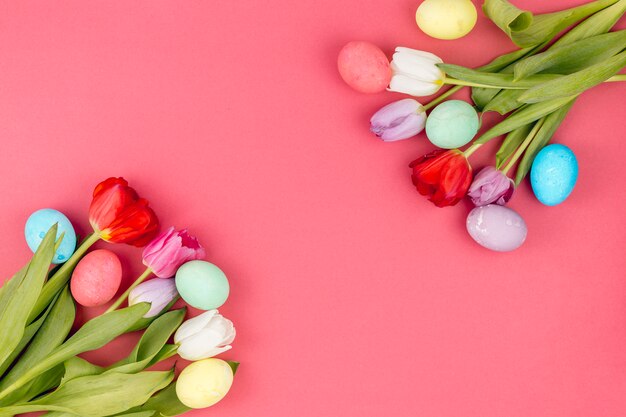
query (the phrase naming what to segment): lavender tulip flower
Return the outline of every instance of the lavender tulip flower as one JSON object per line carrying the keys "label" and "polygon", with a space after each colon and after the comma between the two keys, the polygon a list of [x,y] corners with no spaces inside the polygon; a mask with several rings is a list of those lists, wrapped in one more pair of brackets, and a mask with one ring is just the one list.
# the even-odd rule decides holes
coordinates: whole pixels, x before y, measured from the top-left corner
{"label": "lavender tulip flower", "polygon": [[370,120],[371,125],[370,130],[384,141],[394,141],[407,139],[420,133],[424,128],[426,120],[426,113],[422,105],[414,99],[404,99],[390,103],[379,110],[374,114]]}
{"label": "lavender tulip flower", "polygon": [[482,206],[494,203],[500,205],[504,205],[509,201],[513,194],[515,187],[515,182],[504,173],[491,166],[482,169],[475,177],[468,191],[468,195],[476,206]]}

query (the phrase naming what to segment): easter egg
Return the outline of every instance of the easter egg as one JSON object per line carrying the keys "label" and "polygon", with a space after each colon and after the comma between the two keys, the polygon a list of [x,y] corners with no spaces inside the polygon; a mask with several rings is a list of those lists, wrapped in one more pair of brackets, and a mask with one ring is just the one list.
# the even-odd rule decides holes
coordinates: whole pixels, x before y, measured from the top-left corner
{"label": "easter egg", "polygon": [[214,358],[209,358],[192,363],[182,370],[176,382],[176,393],[179,400],[188,407],[193,408],[205,408],[213,405],[221,400],[227,394],[231,387],[233,382],[233,373],[232,369],[228,363],[222,360]]}
{"label": "easter egg", "polygon": [[435,145],[441,148],[448,149],[458,148],[467,144],[473,139],[479,128],[479,119],[476,110],[469,103],[459,100],[450,100],[442,103],[433,109],[427,119],[426,124],[426,133],[429,140]]}
{"label": "easter egg", "polygon": [[473,28],[477,21],[477,12],[475,7],[471,0],[426,0],[421,3],[416,12],[416,20],[417,24],[422,31],[433,38],[448,40],[457,39],[467,35]]}
{"label": "easter egg", "polygon": [[375,93],[384,91],[387,87],[391,79],[391,71],[388,60],[382,50],[375,45],[368,42],[360,41],[353,41],[345,45],[341,50],[338,57],[338,69],[341,76],[346,83],[355,90],[364,93]]}
{"label": "easter egg", "polygon": [[29,216],[25,226],[25,238],[28,246],[35,253],[49,229],[56,223],[57,225],[57,240],[63,233],[63,239],[53,258],[52,262],[58,264],[66,262],[74,252],[76,247],[76,234],[72,225],[68,218],[62,213],[53,209],[47,208],[36,211]]}
{"label": "easter egg", "polygon": [[224,273],[215,265],[205,261],[195,260],[183,264],[178,270],[175,277],[176,287],[183,300],[193,307],[204,310],[216,309],[224,304],[229,294],[229,283]]}
{"label": "easter egg", "polygon": [[109,250],[99,249],[89,253],[80,260],[73,272],[70,285],[71,292],[75,300],[80,304],[87,307],[99,306],[108,302],[114,297],[120,286],[122,275],[122,268],[121,263],[117,255]]}
{"label": "easter egg", "polygon": [[571,149],[561,144],[552,144],[545,147],[537,153],[531,167],[530,178],[533,191],[537,199],[546,206],[553,206],[562,203],[572,192],[577,180],[578,174],[578,164],[575,155]]}
{"label": "easter egg", "polygon": [[510,208],[498,205],[487,205],[474,208],[468,215],[466,223],[467,230],[471,237],[480,245],[490,250],[502,252],[511,251],[521,246],[525,241],[527,234],[527,228],[526,224],[520,215]]}

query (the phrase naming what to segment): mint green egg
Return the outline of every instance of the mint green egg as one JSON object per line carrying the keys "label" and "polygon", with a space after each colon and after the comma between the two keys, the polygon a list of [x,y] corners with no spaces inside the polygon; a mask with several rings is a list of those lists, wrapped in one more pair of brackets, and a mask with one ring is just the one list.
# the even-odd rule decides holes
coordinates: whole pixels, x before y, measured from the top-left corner
{"label": "mint green egg", "polygon": [[186,303],[193,307],[204,310],[209,310],[217,308],[223,305],[229,296],[229,283],[227,278],[223,271],[215,265],[205,261],[197,260],[193,260],[184,264],[178,269],[175,279],[176,287],[180,295]]}
{"label": "mint green egg", "polygon": [[467,102],[459,100],[449,100],[435,107],[427,118],[425,130],[428,138],[433,144],[441,148],[448,149],[452,149],[462,147],[471,141],[479,130],[479,119],[476,110]]}

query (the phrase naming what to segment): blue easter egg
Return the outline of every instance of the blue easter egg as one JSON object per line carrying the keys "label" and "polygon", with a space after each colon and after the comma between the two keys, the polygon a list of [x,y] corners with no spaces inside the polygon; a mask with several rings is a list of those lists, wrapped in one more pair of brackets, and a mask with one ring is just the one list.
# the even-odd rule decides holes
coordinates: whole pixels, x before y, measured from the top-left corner
{"label": "blue easter egg", "polygon": [[74,252],[76,247],[76,234],[72,225],[68,218],[62,213],[53,209],[41,209],[31,214],[26,223],[25,228],[25,239],[30,249],[35,253],[49,229],[56,223],[58,224],[57,233],[56,237],[59,238],[64,232],[64,237],[52,261],[55,264],[65,263]]}
{"label": "blue easter egg", "polygon": [[562,203],[571,193],[576,183],[578,175],[578,164],[575,155],[571,149],[561,144],[552,144],[543,148],[536,156],[531,167],[530,178],[533,191],[537,199],[542,203],[548,206],[553,206]]}

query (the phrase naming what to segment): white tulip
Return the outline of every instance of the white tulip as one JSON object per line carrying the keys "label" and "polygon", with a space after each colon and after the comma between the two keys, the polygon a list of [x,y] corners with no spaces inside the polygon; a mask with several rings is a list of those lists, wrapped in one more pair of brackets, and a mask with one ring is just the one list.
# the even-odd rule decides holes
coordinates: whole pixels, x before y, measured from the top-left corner
{"label": "white tulip", "polygon": [[175,343],[179,345],[178,354],[184,359],[195,361],[212,357],[231,349],[230,345],[235,338],[236,332],[233,323],[218,313],[218,310],[214,309],[205,312],[198,316],[185,321],[176,332],[174,338]]}
{"label": "white tulip", "polygon": [[431,95],[437,92],[443,85],[445,78],[445,73],[435,65],[443,62],[439,57],[431,53],[403,47],[397,47],[390,66],[392,71],[392,76],[388,90],[407,94],[418,97]]}

